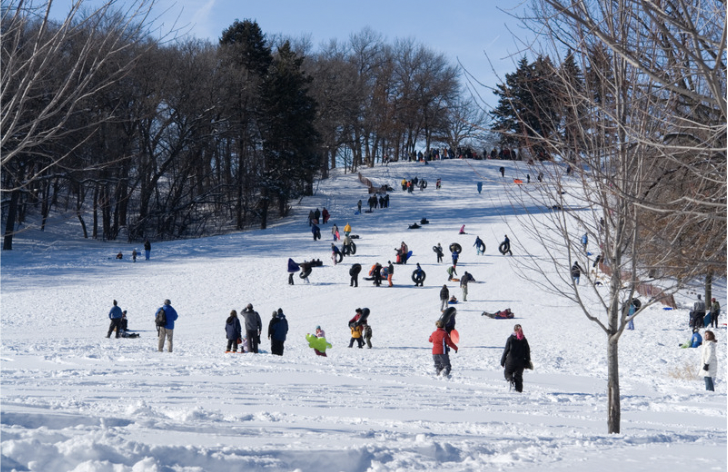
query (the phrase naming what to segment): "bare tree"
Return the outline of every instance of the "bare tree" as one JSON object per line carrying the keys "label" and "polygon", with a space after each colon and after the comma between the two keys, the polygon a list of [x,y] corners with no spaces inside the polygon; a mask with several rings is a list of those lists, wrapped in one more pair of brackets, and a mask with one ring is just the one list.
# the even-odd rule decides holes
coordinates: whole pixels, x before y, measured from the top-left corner
{"label": "bare tree", "polygon": [[131,70],[135,57],[124,53],[143,38],[145,25],[153,0],[132,1],[123,11],[116,8],[117,0],[107,0],[94,10],[85,11],[83,0],[74,1],[65,18],[58,23],[51,18],[52,1],[12,0],[2,7],[2,68],[0,72],[0,136],[3,196],[10,194],[6,214],[3,250],[12,249],[12,238],[20,192],[28,189],[30,184],[59,168],[71,152],[57,153],[50,150],[54,142],[77,131],[75,124],[88,129],[87,137],[93,133],[93,126],[110,116],[97,115],[93,123],[73,118],[80,113],[88,114],[88,100],[115,83]]}
{"label": "bare tree", "polygon": [[[608,433],[620,433],[621,418],[618,343],[629,322],[652,304],[668,300],[689,281],[721,264],[725,268],[725,212],[726,208],[725,3],[719,1],[696,4],[677,1],[647,2],[638,0],[582,1],[538,0],[534,2],[535,17],[542,30],[549,34],[553,55],[573,55],[586,77],[578,86],[564,68],[554,68],[552,76],[562,111],[547,137],[534,128],[529,129],[534,140],[565,163],[547,163],[535,170],[546,175],[536,194],[514,193],[511,197],[524,208],[524,228],[542,244],[547,256],[519,266],[522,276],[572,301],[605,333],[607,344]],[[581,262],[581,270],[586,272],[592,264],[579,240],[586,233],[591,249],[601,260],[585,285],[578,285],[569,274],[574,262]],[[646,297],[640,308],[630,315],[628,310],[639,293]],[[676,192],[676,178],[686,183]],[[550,212],[546,219],[536,215],[545,211]],[[566,157],[573,160],[567,173]],[[706,228],[710,236],[700,234]]]}

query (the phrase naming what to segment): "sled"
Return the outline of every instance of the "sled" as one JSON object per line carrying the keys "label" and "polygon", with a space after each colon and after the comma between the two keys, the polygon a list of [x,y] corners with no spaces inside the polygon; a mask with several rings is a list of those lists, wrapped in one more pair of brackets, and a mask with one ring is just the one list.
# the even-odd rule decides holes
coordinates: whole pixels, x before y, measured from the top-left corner
{"label": "sled", "polygon": [[412,274],[411,278],[414,283],[419,284],[423,283],[426,278],[426,274],[423,270],[419,269],[415,269]]}
{"label": "sled", "polygon": [[514,179],[514,183],[517,184],[522,184],[523,182],[523,180],[521,179]]}
{"label": "sled", "polygon": [[450,307],[445,310],[440,317],[438,321],[440,321],[443,327],[445,327],[453,316],[457,313],[456,309],[454,307]]}
{"label": "sled", "polygon": [[306,339],[308,342],[310,347],[320,352],[325,353],[326,349],[333,346],[323,337],[319,338],[312,334],[307,334]]}
{"label": "sled", "polygon": [[450,333],[450,337],[453,342],[453,343],[458,344],[460,340],[459,333],[456,329],[453,329]]}
{"label": "sled", "polygon": [[450,280],[453,282],[460,282],[460,278],[454,278]]}
{"label": "sled", "polygon": [[460,244],[456,243],[452,243],[449,247],[450,251],[459,254],[462,252],[462,247]]}

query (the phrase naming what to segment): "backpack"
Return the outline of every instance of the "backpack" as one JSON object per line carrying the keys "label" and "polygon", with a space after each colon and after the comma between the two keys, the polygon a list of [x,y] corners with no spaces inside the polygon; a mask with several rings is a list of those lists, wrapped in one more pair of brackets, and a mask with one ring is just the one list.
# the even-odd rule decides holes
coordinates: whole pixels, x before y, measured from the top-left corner
{"label": "backpack", "polygon": [[156,314],[155,317],[155,323],[157,327],[162,327],[166,326],[167,321],[166,317],[166,313],[164,309],[160,308]]}

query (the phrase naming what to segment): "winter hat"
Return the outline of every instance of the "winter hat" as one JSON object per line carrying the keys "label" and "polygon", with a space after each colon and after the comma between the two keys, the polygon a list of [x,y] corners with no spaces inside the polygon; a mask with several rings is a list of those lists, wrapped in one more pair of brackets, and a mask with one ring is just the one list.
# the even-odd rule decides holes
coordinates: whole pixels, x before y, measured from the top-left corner
{"label": "winter hat", "polygon": [[278,313],[278,312],[274,310],[272,313],[272,318],[273,318],[277,317]]}
{"label": "winter hat", "polygon": [[315,329],[318,330],[322,329],[321,328],[318,324]]}
{"label": "winter hat", "polygon": [[250,310],[254,309],[253,308],[253,305],[250,303],[245,307]]}
{"label": "winter hat", "polygon": [[278,308],[277,313],[279,314],[283,314],[282,308]]}
{"label": "winter hat", "polygon": [[169,299],[165,299],[164,304],[165,305],[171,305],[171,301]]}
{"label": "winter hat", "polygon": [[360,313],[360,314],[362,313],[362,309],[361,308],[357,308],[355,311],[356,313]]}

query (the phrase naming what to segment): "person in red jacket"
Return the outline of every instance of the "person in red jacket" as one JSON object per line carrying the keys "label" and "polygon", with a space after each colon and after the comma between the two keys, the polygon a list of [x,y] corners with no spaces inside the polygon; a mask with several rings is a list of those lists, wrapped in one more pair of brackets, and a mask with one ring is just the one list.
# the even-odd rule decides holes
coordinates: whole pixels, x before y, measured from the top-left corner
{"label": "person in red jacket", "polygon": [[449,356],[447,352],[446,346],[450,346],[457,354],[458,348],[453,342],[439,319],[436,323],[437,329],[432,333],[429,339],[429,342],[433,343],[432,353],[436,371],[438,376],[444,371],[443,375],[447,377],[450,375],[451,367]]}

